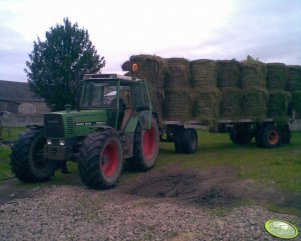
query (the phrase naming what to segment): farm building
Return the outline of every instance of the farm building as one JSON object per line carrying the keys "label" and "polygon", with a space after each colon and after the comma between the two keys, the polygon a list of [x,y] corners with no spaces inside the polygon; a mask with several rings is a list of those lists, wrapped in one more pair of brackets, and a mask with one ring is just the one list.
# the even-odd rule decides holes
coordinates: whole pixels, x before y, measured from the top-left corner
{"label": "farm building", "polygon": [[27,83],[21,82],[16,82],[0,80],[0,112],[5,111],[15,114],[39,114],[46,113],[50,111],[47,105],[44,100],[38,97],[32,92],[31,92]]}

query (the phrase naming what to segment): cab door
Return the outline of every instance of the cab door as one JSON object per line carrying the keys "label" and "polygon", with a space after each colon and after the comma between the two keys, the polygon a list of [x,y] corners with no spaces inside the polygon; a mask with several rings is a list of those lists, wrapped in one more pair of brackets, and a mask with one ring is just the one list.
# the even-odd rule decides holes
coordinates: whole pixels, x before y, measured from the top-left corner
{"label": "cab door", "polygon": [[149,129],[151,128],[152,118],[152,105],[150,100],[150,96],[148,91],[147,84],[145,81],[140,81],[136,83],[135,83],[133,87],[134,101],[134,106],[135,110],[138,114],[140,123],[142,127],[142,129]]}

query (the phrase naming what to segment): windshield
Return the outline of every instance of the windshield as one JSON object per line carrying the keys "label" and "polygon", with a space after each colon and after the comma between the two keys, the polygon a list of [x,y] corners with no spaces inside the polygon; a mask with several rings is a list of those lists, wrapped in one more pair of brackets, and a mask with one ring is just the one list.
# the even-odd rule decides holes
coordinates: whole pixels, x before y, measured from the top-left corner
{"label": "windshield", "polygon": [[86,81],[81,101],[81,108],[116,108],[117,106],[116,97],[117,99],[117,82],[90,81]]}

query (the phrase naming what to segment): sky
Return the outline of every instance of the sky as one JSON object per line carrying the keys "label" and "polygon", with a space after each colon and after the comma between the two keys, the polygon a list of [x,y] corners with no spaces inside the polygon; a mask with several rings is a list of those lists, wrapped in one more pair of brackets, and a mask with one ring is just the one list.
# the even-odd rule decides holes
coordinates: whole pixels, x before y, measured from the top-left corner
{"label": "sky", "polygon": [[25,62],[29,60],[28,54],[33,50],[33,43],[38,37],[43,41],[48,30],[57,24],[63,24],[63,19],[67,16],[72,23],[78,23],[79,27],[88,30],[91,40],[99,55],[105,57],[107,63],[102,73],[121,73],[121,66],[131,55],[148,54],[160,56],[165,58],[176,57],[182,57],[190,60],[201,59],[230,59],[245,60],[248,54],[266,63],[271,62],[279,62],[291,65],[301,65],[301,0],[151,0],[87,0],[83,1],[71,0],[0,0],[0,80],[27,82],[27,78],[24,69],[26,67]]}

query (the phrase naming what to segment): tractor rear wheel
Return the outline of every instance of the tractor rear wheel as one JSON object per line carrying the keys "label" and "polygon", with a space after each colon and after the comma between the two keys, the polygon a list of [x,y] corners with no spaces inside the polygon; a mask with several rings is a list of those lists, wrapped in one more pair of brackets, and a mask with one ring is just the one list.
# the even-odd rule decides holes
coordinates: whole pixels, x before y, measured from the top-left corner
{"label": "tractor rear wheel", "polygon": [[25,182],[33,182],[46,181],[50,179],[54,174],[57,164],[55,161],[47,160],[44,157],[44,145],[47,143],[43,135],[43,129],[32,129],[23,133],[19,138],[14,145],[12,149],[11,160],[12,171],[17,178]]}
{"label": "tractor rear wheel", "polygon": [[95,132],[90,134],[86,137],[80,150],[79,165],[78,165],[81,178],[84,184],[91,188],[96,189],[107,189],[115,186],[119,179],[120,178],[123,166],[123,154],[122,145],[120,140],[115,131],[110,129],[103,131]]}
{"label": "tractor rear wheel", "polygon": [[155,118],[152,118],[151,127],[150,129],[142,130],[142,129],[141,125],[138,125],[135,132],[134,141],[134,145],[133,156],[129,161],[129,165],[130,165],[132,169],[139,171],[145,171],[153,167],[155,163],[158,154],[159,148],[159,133],[158,126],[157,122]]}

